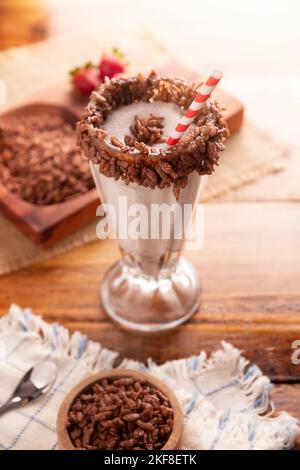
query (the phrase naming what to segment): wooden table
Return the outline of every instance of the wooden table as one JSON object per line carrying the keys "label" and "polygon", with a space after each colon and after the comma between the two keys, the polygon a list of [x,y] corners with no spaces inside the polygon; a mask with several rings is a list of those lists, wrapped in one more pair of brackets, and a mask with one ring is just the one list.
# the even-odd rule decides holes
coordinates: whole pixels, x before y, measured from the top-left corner
{"label": "wooden table", "polygon": [[150,355],[157,363],[198,353],[203,349],[211,351],[219,347],[220,341],[225,340],[242,349],[245,355],[260,366],[264,373],[268,374],[275,383],[273,397],[279,409],[285,409],[300,419],[299,395],[300,391],[300,365],[293,365],[291,359],[293,341],[300,339],[300,252],[299,248],[300,230],[300,203],[221,203],[207,205],[205,215],[205,242],[202,251],[187,253],[201,274],[204,286],[202,307],[192,320],[173,332],[163,336],[142,336],[122,331],[109,320],[101,308],[99,301],[99,285],[106,270],[119,256],[116,243],[111,240],[94,242],[50,261],[0,278],[0,312],[4,314],[11,302],[30,307],[50,322],[59,321],[73,331],[78,329],[108,348],[112,348],[120,353],[120,361],[124,356],[145,361]]}
{"label": "wooden table", "polygon": [[[72,330],[79,329],[106,347],[114,349],[120,353],[120,359],[126,356],[144,361],[149,355],[158,362],[191,355],[203,349],[210,351],[215,350],[222,340],[227,340],[243,350],[244,354],[259,365],[274,381],[273,397],[278,410],[284,409],[300,419],[300,365],[292,365],[292,342],[300,338],[300,211],[299,188],[300,167],[299,154],[299,85],[296,79],[300,71],[299,55],[294,53],[300,43],[296,1],[291,5],[279,3],[271,10],[269,4],[255,0],[245,8],[240,1],[218,2],[218,10],[211,6],[204,10],[198,1],[188,0],[187,4],[194,13],[184,20],[177,0],[161,2],[159,10],[148,8],[149,2],[142,2],[138,9],[128,2],[128,15],[115,15],[120,0],[111,1],[103,6],[86,0],[73,0],[71,7],[69,2],[15,2],[13,11],[9,6],[10,2],[1,2],[2,23],[0,34],[0,48],[26,43],[63,32],[86,27],[95,22],[101,27],[101,21],[108,22],[117,30],[119,21],[150,27],[180,62],[199,67],[216,62],[227,72],[223,85],[242,99],[251,117],[289,142],[292,157],[287,169],[279,174],[271,175],[228,196],[229,203],[209,204],[206,208],[205,247],[198,253],[187,253],[201,273],[204,285],[202,309],[189,322],[166,336],[147,337],[125,333],[111,323],[100,308],[98,295],[99,285],[106,270],[119,256],[114,241],[99,241],[47,262],[0,278],[0,313],[4,314],[11,302],[30,307],[49,321],[59,321]],[[171,17],[167,28],[165,17]]]}

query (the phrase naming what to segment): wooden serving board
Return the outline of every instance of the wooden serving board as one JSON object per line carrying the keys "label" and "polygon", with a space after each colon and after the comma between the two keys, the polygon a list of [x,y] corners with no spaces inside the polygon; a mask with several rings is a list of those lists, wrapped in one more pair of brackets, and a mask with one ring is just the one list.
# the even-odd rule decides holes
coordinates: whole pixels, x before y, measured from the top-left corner
{"label": "wooden serving board", "polygon": [[[62,203],[45,206],[36,206],[17,197],[0,184],[0,209],[4,215],[17,225],[20,230],[34,242],[45,246],[49,246],[90,222],[94,219],[99,201],[97,193],[95,189]],[[6,110],[2,115],[17,114],[26,116],[29,112],[41,110],[45,111],[54,109],[59,110],[66,120],[74,126],[88,100],[73,94],[67,81],[63,83],[56,83],[50,88],[44,90],[32,96],[15,108]],[[242,125],[243,115],[243,106],[239,101],[220,88],[214,95],[226,109],[224,114],[232,134],[238,131]],[[197,80],[201,79],[198,74],[175,63],[171,63],[160,69],[159,73],[182,76],[188,79]]]}
{"label": "wooden serving board", "polygon": [[[16,196],[2,185],[0,185],[0,208],[4,214],[11,220],[16,223],[19,228],[35,242],[43,243],[45,245],[54,243],[67,234],[81,227],[91,221],[95,215],[96,208],[98,204],[98,197],[95,189],[75,198],[62,203],[43,206],[38,206],[23,200]],[[25,119],[28,114],[33,114],[42,112],[59,114],[70,124],[74,127],[78,118],[76,114],[67,108],[52,104],[25,104],[3,114],[3,118],[16,115],[21,116]]]}

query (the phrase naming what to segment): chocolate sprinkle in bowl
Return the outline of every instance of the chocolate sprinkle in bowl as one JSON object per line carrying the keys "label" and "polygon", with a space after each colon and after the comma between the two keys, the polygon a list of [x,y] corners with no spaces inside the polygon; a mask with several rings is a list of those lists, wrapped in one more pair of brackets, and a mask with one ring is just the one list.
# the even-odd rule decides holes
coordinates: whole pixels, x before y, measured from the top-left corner
{"label": "chocolate sprinkle in bowl", "polygon": [[173,392],[162,382],[149,374],[129,369],[111,369],[91,376],[81,382],[71,390],[62,403],[59,410],[57,421],[58,442],[60,450],[173,450],[177,448],[183,430],[183,414],[180,406]]}
{"label": "chocolate sprinkle in bowl", "polygon": [[0,115],[0,184],[16,197],[36,206],[48,206],[66,201],[86,193],[95,187],[94,186],[88,163],[81,158],[81,152],[76,146],[76,141],[74,129],[78,117],[61,106],[56,105],[38,104],[25,105]]}

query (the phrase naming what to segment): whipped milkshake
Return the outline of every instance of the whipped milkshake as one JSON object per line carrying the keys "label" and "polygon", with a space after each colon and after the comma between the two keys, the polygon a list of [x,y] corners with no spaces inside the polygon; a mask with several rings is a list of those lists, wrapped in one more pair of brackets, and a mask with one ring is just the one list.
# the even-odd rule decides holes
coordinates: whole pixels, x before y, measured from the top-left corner
{"label": "whipped milkshake", "polygon": [[[109,114],[107,119],[102,127],[109,132],[106,138],[107,142],[111,136],[116,136],[120,141],[124,141],[125,136],[130,134],[130,126],[134,122],[135,116],[144,117],[150,116],[151,114],[161,116],[163,119],[163,138],[166,140],[174,129],[182,115],[181,109],[176,104],[159,101],[155,101],[151,102],[139,102],[124,106],[121,107]],[[151,149],[160,148],[166,148],[166,143],[155,143],[151,145]]]}
{"label": "whipped milkshake", "polygon": [[[180,239],[175,238],[176,229],[174,225],[176,222],[174,216],[170,221],[168,234],[162,234],[162,218],[151,217],[151,206],[166,204],[170,207],[175,204],[179,207],[175,208],[183,214],[185,204],[195,204],[198,200],[206,179],[206,175],[201,176],[195,172],[189,175],[187,186],[181,192],[177,201],[171,186],[163,189],[146,187],[133,183],[126,184],[122,181],[107,177],[99,172],[96,163],[91,163],[92,171],[101,201],[109,202],[116,210],[116,225],[110,229],[117,234],[121,232],[120,221],[123,217],[121,211],[125,208],[120,203],[120,197],[126,197],[128,209],[135,204],[142,204],[146,209],[149,215],[148,222],[148,230],[146,238],[133,239],[129,237],[125,239],[119,238],[119,245],[128,262],[137,267],[145,274],[152,276],[158,276],[162,268],[170,269],[176,263],[184,245],[184,237]],[[154,115],[163,117],[164,125],[162,139],[166,140],[178,122],[182,114],[180,109],[176,104],[157,101],[151,103],[140,102],[121,107],[109,115],[103,127],[107,132],[105,139],[109,144],[111,136],[117,137],[120,141],[124,141],[125,136],[130,134],[130,128],[136,116],[140,118]],[[168,148],[163,141],[149,146],[149,151],[155,155],[157,148]],[[161,224],[158,228],[159,238],[155,239],[150,238],[153,224]],[[128,216],[128,226],[134,217]]]}
{"label": "whipped milkshake", "polygon": [[[117,236],[123,259],[109,270],[101,286],[101,299],[103,307],[111,318],[127,329],[146,332],[165,331],[182,323],[194,313],[200,302],[201,285],[198,273],[188,261],[181,257],[188,225],[191,221],[193,210],[185,211],[187,204],[192,210],[198,202],[208,174],[214,170],[228,132],[218,105],[209,101],[201,111],[188,131],[175,146],[168,148],[166,141],[195,95],[196,86],[181,79],[157,76],[153,71],[147,78],[141,75],[135,77],[115,79],[102,85],[94,92],[78,126],[78,142],[89,161],[101,202],[110,204],[114,209],[116,217],[112,220],[112,230]],[[147,217],[146,231],[137,224],[135,234],[128,231],[124,237],[125,221],[128,228],[137,217]],[[162,210],[163,218],[157,218],[158,211],[153,211],[153,207],[172,209],[168,211]],[[177,219],[172,210],[174,206],[184,217]],[[178,224],[182,224],[183,219],[182,235],[178,237]],[[164,229],[164,222],[168,223],[167,237]],[[127,214],[122,203],[126,199]]]}

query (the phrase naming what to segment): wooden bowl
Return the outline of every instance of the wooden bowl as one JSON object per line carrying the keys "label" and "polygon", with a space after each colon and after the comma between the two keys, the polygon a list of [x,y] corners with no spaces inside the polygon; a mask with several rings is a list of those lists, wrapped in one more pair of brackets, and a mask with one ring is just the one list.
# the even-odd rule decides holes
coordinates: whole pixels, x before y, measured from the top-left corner
{"label": "wooden bowl", "polygon": [[83,393],[84,393],[93,385],[103,379],[116,379],[124,377],[129,377],[138,380],[144,379],[151,385],[163,392],[167,397],[170,402],[174,415],[174,425],[170,437],[162,449],[163,450],[173,450],[177,448],[183,429],[183,414],[181,408],[177,399],[173,393],[163,382],[149,374],[129,369],[110,369],[93,375],[83,380],[71,390],[62,403],[59,410],[57,420],[57,425],[58,445],[61,450],[73,450],[75,449],[70,439],[66,426],[67,417],[70,409],[76,398]]}
{"label": "wooden bowl", "polygon": [[[58,203],[46,205],[35,205],[20,198],[12,193],[4,186],[0,183],[0,209],[6,217],[16,224],[18,228],[34,242],[46,247],[50,246],[62,238],[68,235],[96,218],[96,209],[99,204],[99,199],[96,188],[68,200]],[[79,115],[65,107],[53,104],[41,103],[37,102],[17,107],[0,115],[0,123],[3,118],[18,116],[25,119],[29,115],[38,115],[41,113],[59,115],[68,123],[73,127],[75,133],[75,125],[79,118]]]}

